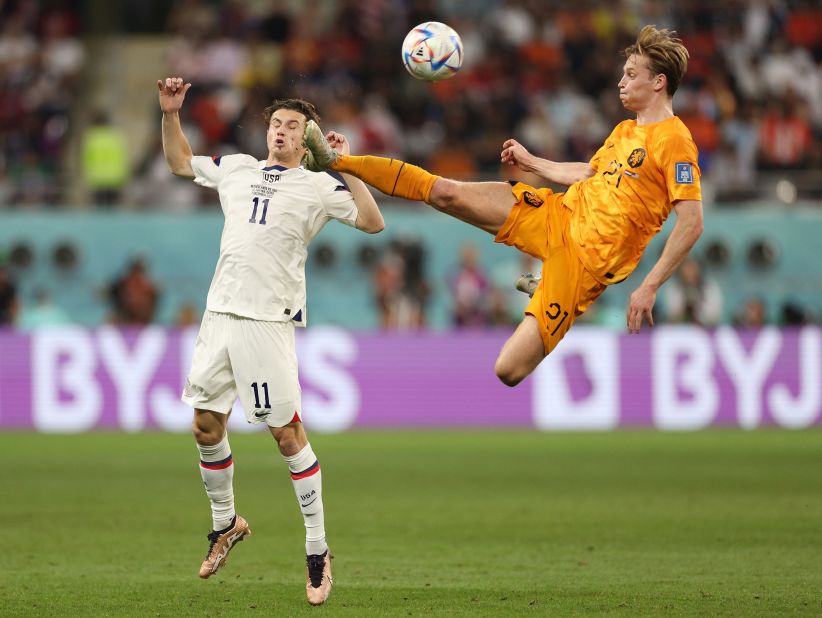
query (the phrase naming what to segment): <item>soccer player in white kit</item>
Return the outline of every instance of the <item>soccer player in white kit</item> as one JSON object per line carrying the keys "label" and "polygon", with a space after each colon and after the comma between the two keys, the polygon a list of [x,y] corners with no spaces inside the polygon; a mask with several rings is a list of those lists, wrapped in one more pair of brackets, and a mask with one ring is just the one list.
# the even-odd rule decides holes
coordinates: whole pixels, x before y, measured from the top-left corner
{"label": "soccer player in white kit", "polygon": [[[307,601],[316,606],[327,600],[332,584],[329,552],[325,537],[320,466],[301,423],[301,390],[298,382],[294,327],[306,325],[305,265],[308,244],[332,218],[370,234],[384,229],[383,217],[363,181],[345,176],[346,186],[330,174],[307,171],[300,164],[306,152],[302,137],[308,120],[319,121],[313,105],[300,99],[276,101],[266,109],[268,158],[264,161],[243,153],[218,157],[195,156],[182,130],[178,112],[191,85],[178,77],[158,81],[164,154],[173,174],[194,180],[197,184],[218,190],[225,219],[219,255],[182,400],[194,408],[193,431],[200,457],[200,471],[211,504],[213,524],[208,552],[198,575],[208,579],[225,563],[229,550],[251,532],[247,521],[235,512],[233,489],[233,461],[226,431],[227,418],[238,394],[249,423],[266,423],[288,467],[306,526]],[[343,135],[330,136],[332,146],[346,154],[349,148]]]}

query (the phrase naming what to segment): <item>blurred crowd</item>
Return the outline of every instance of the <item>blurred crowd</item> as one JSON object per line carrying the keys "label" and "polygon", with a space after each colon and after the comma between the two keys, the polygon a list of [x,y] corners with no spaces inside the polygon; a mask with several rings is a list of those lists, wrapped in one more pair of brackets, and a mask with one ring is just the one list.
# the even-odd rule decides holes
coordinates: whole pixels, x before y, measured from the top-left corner
{"label": "blurred crowd", "polygon": [[80,75],[86,58],[85,49],[80,39],[81,25],[76,10],[60,5],[45,9],[36,2],[0,2],[0,207],[52,206],[64,202],[65,170],[73,107],[76,103],[80,84]]}
{"label": "blurred crowd", "polygon": [[[467,243],[455,248],[453,268],[444,280],[433,279],[427,266],[429,258],[425,243],[417,238],[397,237],[378,247],[369,245],[359,258],[360,265],[370,276],[376,328],[388,331],[413,331],[428,328],[431,296],[435,291],[449,296],[449,327],[455,329],[514,328],[521,320],[529,298],[512,284],[521,273],[540,274],[541,263],[522,253],[518,262],[503,262],[491,268],[482,265],[477,245]],[[711,328],[729,324],[746,330],[771,325],[791,327],[822,323],[822,316],[793,298],[773,299],[764,294],[755,294],[741,299],[738,305],[725,312],[724,292],[700,257],[689,256],[661,290],[654,311],[654,322],[658,324],[688,324]],[[163,286],[151,273],[147,258],[138,255],[131,258],[117,275],[96,290],[96,301],[107,306],[105,322],[121,326],[143,326],[159,323],[158,308]],[[29,302],[21,302],[14,276],[15,268],[0,258],[0,326],[13,326],[25,331],[73,323],[71,315],[54,300],[46,289],[36,288]],[[606,295],[581,317],[581,322],[621,330],[625,328],[625,306],[610,306]],[[184,327],[197,324],[200,317],[198,309],[186,301],[175,309],[172,326]],[[336,259],[329,247],[321,244],[316,247],[312,259],[323,263],[325,268],[333,268]]]}
{"label": "blurred crowd", "polygon": [[[555,2],[536,0],[481,0],[463,3],[450,0],[357,0],[249,3],[238,1],[178,0],[144,26],[168,37],[166,74],[180,75],[194,84],[183,112],[186,128],[197,153],[224,153],[237,150],[265,155],[261,111],[273,97],[298,96],[317,102],[325,124],[348,135],[354,152],[397,156],[457,178],[500,178],[499,149],[504,140],[513,135],[538,154],[556,160],[586,160],[624,114],[617,96],[622,51],[645,23],[677,29],[691,52],[689,72],[674,105],[698,143],[706,185],[715,187],[717,202],[757,198],[758,177],[770,170],[790,171],[795,181],[780,194],[788,201],[803,196],[819,199],[821,188],[801,171],[818,169],[822,162],[822,9],[814,0],[731,0],[719,3],[702,0],[638,0]],[[106,62],[85,56],[78,13],[66,4],[18,0],[0,4],[0,204],[18,206],[64,201],[67,138],[84,62]],[[80,135],[83,173],[95,203],[156,204],[159,187],[167,202],[184,209],[217,202],[192,185],[169,178],[157,140],[133,169],[123,169],[128,128],[120,127],[101,142]],[[409,27],[428,20],[446,21],[461,34],[465,47],[465,65],[458,77],[433,86],[412,80],[401,67],[398,47]],[[108,126],[104,110],[93,110],[98,119],[88,131]],[[123,20],[128,20],[139,3],[126,2]]]}

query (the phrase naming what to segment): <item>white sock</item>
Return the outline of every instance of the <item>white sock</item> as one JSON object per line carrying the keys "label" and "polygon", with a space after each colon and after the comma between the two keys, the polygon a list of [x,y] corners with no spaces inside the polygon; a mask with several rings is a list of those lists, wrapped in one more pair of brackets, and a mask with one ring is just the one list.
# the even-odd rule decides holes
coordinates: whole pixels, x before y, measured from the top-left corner
{"label": "white sock", "polygon": [[226,434],[221,442],[213,446],[197,444],[200,455],[200,471],[211,505],[213,524],[213,530],[221,530],[229,526],[235,514],[233,487],[233,474],[234,470],[233,461],[228,439]]}
{"label": "white sock", "polygon": [[291,476],[295,491],[304,519],[306,531],[306,555],[321,555],[328,549],[325,538],[324,515],[322,496],[322,478],[319,463],[309,443],[304,448],[294,455],[283,457],[291,472]]}

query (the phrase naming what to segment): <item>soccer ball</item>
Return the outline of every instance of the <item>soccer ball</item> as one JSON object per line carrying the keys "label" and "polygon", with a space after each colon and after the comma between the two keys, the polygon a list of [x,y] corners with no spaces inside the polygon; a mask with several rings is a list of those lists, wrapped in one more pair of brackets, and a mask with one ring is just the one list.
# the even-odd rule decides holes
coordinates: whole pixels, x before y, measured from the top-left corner
{"label": "soccer ball", "polygon": [[403,64],[410,74],[417,79],[434,82],[446,79],[454,75],[461,67],[463,60],[463,46],[459,35],[451,28],[445,24],[438,22],[425,22],[415,27],[406,35],[402,47]]}

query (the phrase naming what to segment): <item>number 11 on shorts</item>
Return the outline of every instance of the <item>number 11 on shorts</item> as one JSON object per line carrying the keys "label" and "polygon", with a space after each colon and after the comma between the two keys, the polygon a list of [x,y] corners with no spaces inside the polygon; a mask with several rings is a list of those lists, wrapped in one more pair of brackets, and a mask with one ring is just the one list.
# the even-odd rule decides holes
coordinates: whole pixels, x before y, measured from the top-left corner
{"label": "number 11 on shorts", "polygon": [[260,400],[260,396],[257,382],[250,384],[254,392],[255,403],[255,407],[258,408],[264,407],[265,408],[271,408],[269,397],[269,393],[268,386],[267,382],[260,384],[261,389],[264,393],[265,405],[261,406]]}

